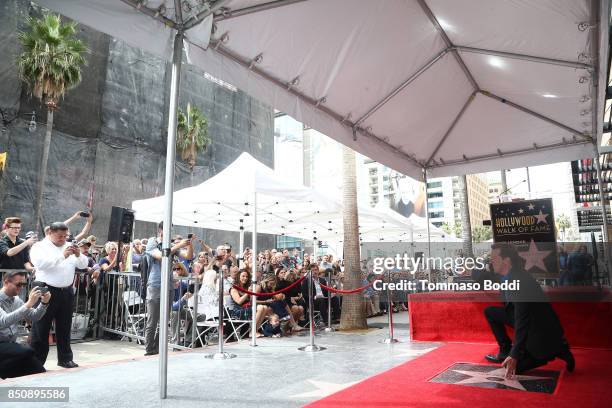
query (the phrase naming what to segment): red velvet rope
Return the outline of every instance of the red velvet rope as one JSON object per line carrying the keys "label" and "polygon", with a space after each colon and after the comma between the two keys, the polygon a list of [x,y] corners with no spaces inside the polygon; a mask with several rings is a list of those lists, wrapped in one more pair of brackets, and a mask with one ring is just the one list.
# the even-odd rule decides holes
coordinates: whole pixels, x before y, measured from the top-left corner
{"label": "red velvet rope", "polygon": [[350,290],[342,290],[327,286],[323,284],[320,284],[321,287],[327,290],[335,293],[344,294],[352,294],[360,292],[364,290],[373,285],[375,281],[380,280],[381,275],[377,275],[377,279],[374,280],[366,285],[362,286],[362,287]]}
{"label": "red velvet rope", "polygon": [[265,292],[256,293],[240,287],[235,285],[232,285],[233,288],[241,292],[246,293],[252,296],[256,296],[260,297],[263,296],[274,296],[274,295],[282,293],[288,290],[301,283],[306,277],[307,276],[303,276],[285,288],[272,292],[265,293]]}
{"label": "red velvet rope", "polygon": [[327,286],[323,284],[320,284],[320,286],[328,291],[336,293],[345,294],[351,294],[360,292],[373,285],[374,282],[372,282],[359,288],[354,289],[350,290],[342,290]]}

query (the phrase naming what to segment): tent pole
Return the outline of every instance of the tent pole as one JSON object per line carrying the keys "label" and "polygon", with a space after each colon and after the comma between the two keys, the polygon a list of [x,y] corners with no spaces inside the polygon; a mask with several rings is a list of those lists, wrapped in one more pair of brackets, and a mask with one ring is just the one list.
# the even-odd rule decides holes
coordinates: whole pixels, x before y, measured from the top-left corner
{"label": "tent pole", "polygon": [[[430,231],[429,212],[429,208],[428,206],[429,202],[428,198],[427,185],[428,181],[426,168],[423,168],[422,173],[423,171],[423,181],[425,185],[425,207],[427,227],[427,242],[428,258],[431,258],[431,242]],[[428,270],[428,280],[431,281],[431,270]]]}
{"label": "tent pole", "polygon": [[531,115],[548,123],[562,129],[583,140],[591,141],[591,137],[579,131],[561,123],[549,117],[543,115],[525,107],[509,100],[487,91],[481,90],[479,93],[490,98],[499,102],[505,104],[525,113]]}
{"label": "tent pole", "polygon": [[600,203],[602,210],[603,229],[602,234],[603,240],[604,257],[605,259],[604,264],[609,275],[609,280],[611,271],[608,264],[609,260],[608,241],[609,243],[608,231],[607,210],[604,197],[604,193],[602,180],[601,167],[599,160],[600,156],[595,146],[595,155],[593,160],[595,164],[596,168],[598,186],[600,198]]}
{"label": "tent pole", "polygon": [[[257,284],[257,240],[257,193],[253,192],[253,216],[252,239],[252,269],[251,278],[252,286],[251,291],[255,293]],[[251,341],[250,345],[253,347],[257,346],[256,342],[257,330],[256,324],[257,296],[252,296],[251,299],[252,314],[251,335]]]}
{"label": "tent pole", "polygon": [[165,204],[163,222],[162,257],[161,270],[160,318],[159,329],[159,344],[160,362],[159,366],[160,398],[165,400],[167,396],[167,365],[169,298],[170,285],[169,285],[171,261],[170,244],[172,225],[173,194],[176,138],[177,116],[181,69],[182,61],[183,31],[176,31],[174,42],[169,109],[165,180]]}
{"label": "tent pole", "polygon": [[593,66],[577,62],[535,56],[501,51],[478,48],[463,46],[454,46],[454,49],[461,52],[481,54],[521,60],[546,64],[586,70],[593,69]]}

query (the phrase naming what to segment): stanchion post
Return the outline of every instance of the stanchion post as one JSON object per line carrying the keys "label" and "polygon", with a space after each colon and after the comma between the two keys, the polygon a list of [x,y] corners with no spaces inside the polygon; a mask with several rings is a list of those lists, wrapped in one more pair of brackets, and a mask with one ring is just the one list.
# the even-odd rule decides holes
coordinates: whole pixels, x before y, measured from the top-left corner
{"label": "stanchion post", "polygon": [[[330,332],[334,332],[335,330],[332,326],[331,320],[332,322],[331,303],[332,293],[329,289],[328,291],[327,301],[328,315],[328,325],[325,329],[324,331],[329,333]],[[328,273],[328,286],[332,287],[332,272],[331,269]]]}
{"label": "stanchion post", "polygon": [[388,317],[389,337],[384,339],[379,340],[379,343],[388,344],[398,343],[400,340],[395,339],[393,329],[392,303],[391,294],[389,288],[389,284],[391,279],[390,269],[387,272],[387,284],[386,289],[387,299]]}
{"label": "stanchion post", "polygon": [[240,221],[239,240],[239,247],[238,258],[240,258],[243,256],[244,250],[244,229],[243,220],[241,217]]}
{"label": "stanchion post", "polygon": [[[427,187],[428,181],[427,170],[423,167],[423,182],[425,185],[425,202],[426,200],[425,207],[426,216],[427,234],[427,255],[428,259],[431,258],[431,236],[430,231],[429,208],[429,200],[427,192]],[[428,281],[432,282],[431,281],[431,268],[428,268]]]}
{"label": "stanchion post", "polygon": [[[254,294],[256,292],[257,276],[257,237],[257,192],[253,192],[253,220],[252,243],[252,249],[253,253],[252,260],[252,272],[251,276],[252,286],[251,290]],[[257,301],[257,295],[252,295],[251,297],[252,307],[251,340],[250,346],[254,347],[258,345],[256,343],[257,331],[256,323]]]}
{"label": "stanchion post", "polygon": [[192,334],[191,339],[191,348],[195,348],[196,335],[197,329],[198,308],[199,298],[199,281],[198,277],[195,277],[194,286],[194,292],[193,296],[194,300],[193,316],[194,316],[191,330]]}
{"label": "stanchion post", "polygon": [[220,360],[235,358],[236,356],[235,354],[224,352],[224,328],[223,324],[224,308],[224,278],[223,273],[221,267],[218,272],[219,276],[218,284],[219,288],[218,297],[219,295],[218,304],[218,345],[219,349],[217,353],[211,354],[207,354],[205,358]]}
{"label": "stanchion post", "polygon": [[313,287],[314,283],[312,275],[312,269],[310,269],[308,273],[309,285],[308,284],[309,302],[309,312],[310,340],[309,345],[300,347],[297,349],[301,351],[306,351],[315,352],[324,350],[327,348],[323,347],[317,346],[314,341],[315,334],[314,333],[313,303]]}

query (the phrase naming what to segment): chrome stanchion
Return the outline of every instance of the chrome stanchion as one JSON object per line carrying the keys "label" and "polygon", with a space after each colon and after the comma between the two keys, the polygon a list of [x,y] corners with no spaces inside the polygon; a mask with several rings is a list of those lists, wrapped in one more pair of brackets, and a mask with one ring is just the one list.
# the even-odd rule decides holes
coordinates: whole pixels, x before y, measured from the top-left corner
{"label": "chrome stanchion", "polygon": [[[256,340],[257,334],[257,296],[252,294],[251,299],[252,304],[251,307],[252,318],[251,327],[251,337],[250,346],[255,347],[257,346]],[[253,254],[257,254],[257,192],[253,192],[253,220],[252,243],[252,248]],[[257,268],[258,268],[256,256],[252,256],[252,268],[251,281],[252,285],[251,289],[253,293],[256,293],[257,281]]]}
{"label": "chrome stanchion", "polygon": [[[331,306],[332,292],[328,290],[327,302],[328,314],[328,324],[324,331],[329,333],[330,332],[334,332],[335,330],[332,326],[332,322],[331,324],[332,319]],[[332,274],[331,269],[328,273],[328,286],[332,287]]]}
{"label": "chrome stanchion", "polygon": [[[237,357],[235,354],[224,352],[224,327],[223,323],[224,307],[224,279],[222,270],[220,268],[219,272],[219,293],[218,306],[219,304],[218,313],[219,313],[218,320],[218,344],[219,348],[217,353],[208,354],[204,356],[207,358],[217,360],[222,360],[229,359]],[[197,315],[196,317],[196,326],[197,324]]]}
{"label": "chrome stanchion", "polygon": [[315,352],[325,350],[325,347],[317,346],[314,341],[314,329],[313,306],[313,287],[314,283],[312,279],[312,269],[310,269],[308,273],[309,285],[309,315],[310,337],[310,341],[309,345],[303,346],[298,348],[298,350],[303,351]]}
{"label": "chrome stanchion", "polygon": [[387,284],[386,289],[387,297],[388,317],[389,337],[378,341],[379,343],[388,344],[398,343],[400,341],[394,338],[393,325],[393,315],[391,294],[389,289],[390,277],[390,272],[388,269],[387,274]]}
{"label": "chrome stanchion", "polygon": [[197,276],[194,281],[194,291],[193,298],[194,300],[193,315],[191,331],[191,349],[195,348],[196,344],[197,320],[198,313],[199,293],[199,279]]}

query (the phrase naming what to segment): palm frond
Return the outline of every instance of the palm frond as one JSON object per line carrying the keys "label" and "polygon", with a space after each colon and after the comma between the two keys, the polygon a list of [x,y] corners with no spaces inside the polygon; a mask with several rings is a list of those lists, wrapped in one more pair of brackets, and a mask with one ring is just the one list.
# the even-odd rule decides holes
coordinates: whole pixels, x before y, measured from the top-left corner
{"label": "palm frond", "polygon": [[22,47],[22,52],[17,58],[17,64],[22,80],[29,85],[31,94],[38,98],[56,101],[62,98],[66,91],[77,86],[81,80],[81,67],[86,64],[85,54],[89,53],[87,46],[79,39],[75,37],[77,30],[77,24],[73,22],[63,24],[59,15],[48,14],[39,19],[27,17],[28,30],[18,32],[17,37]]}
{"label": "palm frond", "polygon": [[188,160],[191,164],[195,163],[197,153],[206,149],[211,142],[208,132],[208,119],[197,107],[189,105],[187,112],[179,109],[177,120],[177,140],[176,145],[184,160]]}

